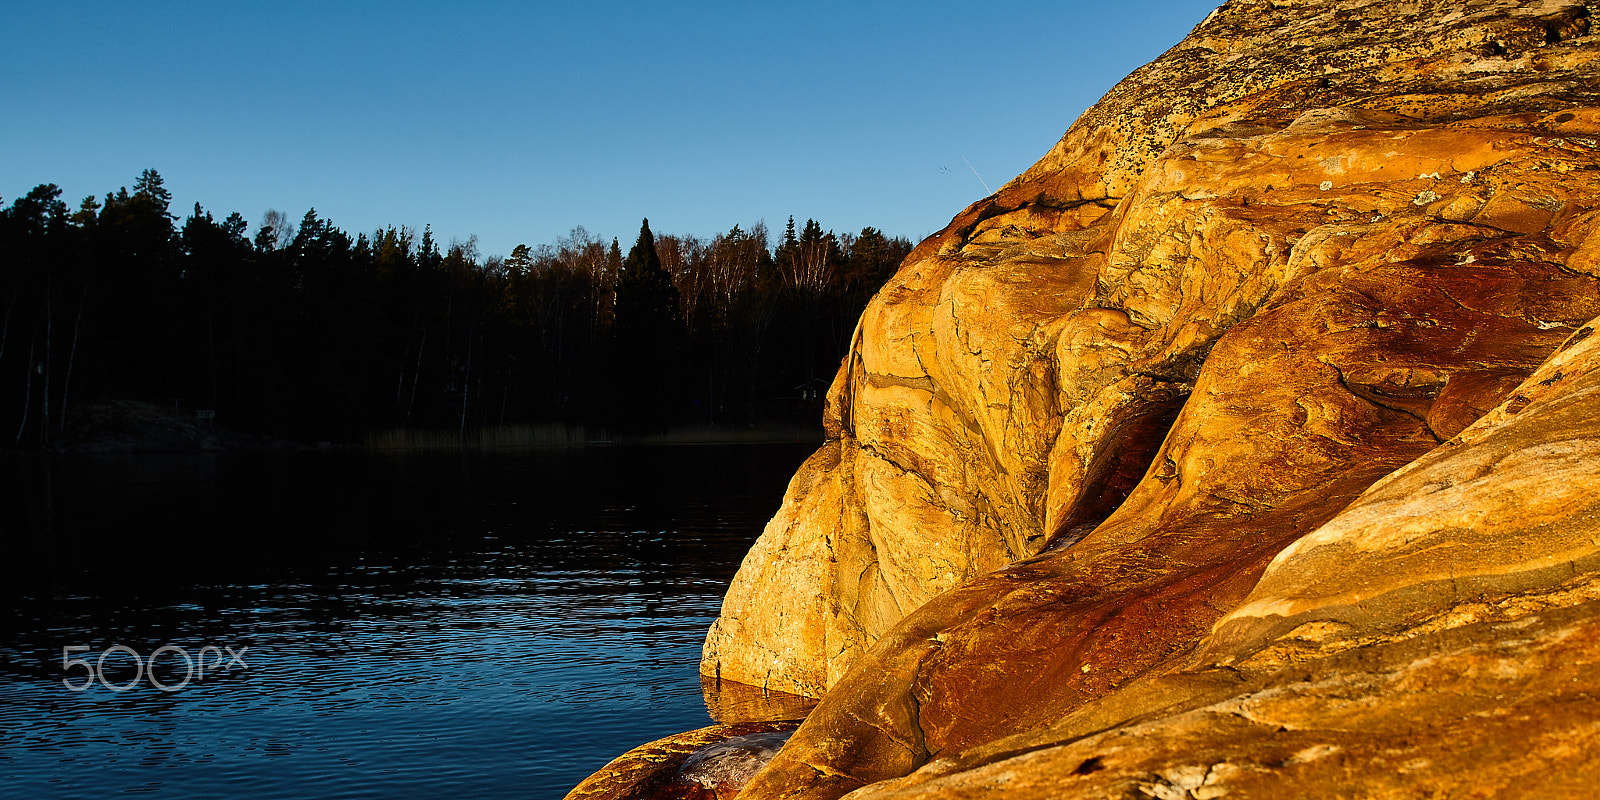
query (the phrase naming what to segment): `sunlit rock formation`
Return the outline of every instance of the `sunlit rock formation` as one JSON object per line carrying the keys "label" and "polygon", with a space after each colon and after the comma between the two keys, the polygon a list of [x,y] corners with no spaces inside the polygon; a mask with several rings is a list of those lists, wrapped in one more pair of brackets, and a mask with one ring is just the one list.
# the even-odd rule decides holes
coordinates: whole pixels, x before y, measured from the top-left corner
{"label": "sunlit rock formation", "polygon": [[706,675],[823,699],[741,798],[1408,796],[1425,786],[1445,796],[1552,796],[1600,781],[1600,715],[1600,336],[1600,42],[1581,3],[1500,0],[1272,2],[1230,0],[1173,49],[1117,86],[1035,166],[920,245],[868,308],[830,395],[827,444],[799,471],[779,513],[743,564],[705,647]]}

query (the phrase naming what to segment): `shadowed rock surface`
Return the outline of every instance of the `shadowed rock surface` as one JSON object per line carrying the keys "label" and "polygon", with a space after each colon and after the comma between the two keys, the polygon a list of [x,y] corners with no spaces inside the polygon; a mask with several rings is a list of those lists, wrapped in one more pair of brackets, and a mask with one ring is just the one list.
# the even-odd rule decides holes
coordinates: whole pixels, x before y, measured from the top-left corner
{"label": "shadowed rock surface", "polygon": [[661,794],[670,797],[681,797],[688,800],[731,800],[744,788],[752,777],[775,755],[790,736],[790,732],[768,732],[736,736],[699,749],[688,756]]}
{"label": "shadowed rock surface", "polygon": [[1600,38],[1589,35],[1589,9],[1573,2],[1232,2],[1216,10],[1182,43],[1114,88],[1034,167],[921,244],[867,309],[830,395],[827,444],[796,474],[782,508],[743,564],[706,643],[704,673],[823,700],[741,798],[1022,797],[1550,796],[1595,784],[1600,663],[1600,339],[1593,338],[1600,298]]}
{"label": "shadowed rock surface", "polygon": [[639,746],[619,756],[568,793],[567,800],[710,800],[734,796],[757,768],[771,758],[781,740],[786,740],[797,725],[798,721],[774,721],[721,724],[668,737]]}

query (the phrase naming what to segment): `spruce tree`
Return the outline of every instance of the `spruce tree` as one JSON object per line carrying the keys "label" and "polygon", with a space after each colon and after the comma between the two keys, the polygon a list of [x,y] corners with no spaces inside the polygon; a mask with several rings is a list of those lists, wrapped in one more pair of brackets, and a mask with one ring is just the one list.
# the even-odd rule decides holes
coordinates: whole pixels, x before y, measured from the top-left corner
{"label": "spruce tree", "polygon": [[680,323],[680,296],[669,275],[663,267],[656,248],[653,234],[646,219],[643,223],[638,239],[623,262],[617,281],[616,322],[619,331],[627,335],[665,335]]}
{"label": "spruce tree", "polygon": [[617,280],[614,330],[617,345],[616,359],[632,380],[644,383],[613,394],[623,403],[613,410],[618,423],[626,427],[659,430],[675,416],[681,378],[676,369],[680,360],[684,335],[679,305],[679,294],[656,251],[654,238],[646,218],[643,223],[637,240],[622,264]]}

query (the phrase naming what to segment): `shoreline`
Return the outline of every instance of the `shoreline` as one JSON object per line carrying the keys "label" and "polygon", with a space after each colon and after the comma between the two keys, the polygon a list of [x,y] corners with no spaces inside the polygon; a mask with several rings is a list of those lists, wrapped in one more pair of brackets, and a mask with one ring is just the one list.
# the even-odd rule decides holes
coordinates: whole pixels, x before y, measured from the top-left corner
{"label": "shoreline", "polygon": [[556,423],[488,426],[464,431],[395,429],[369,433],[359,442],[301,440],[241,432],[198,417],[195,411],[179,410],[144,401],[120,400],[92,403],[73,411],[62,438],[44,446],[0,447],[4,454],[91,455],[197,454],[243,452],[392,452],[529,450],[623,446],[812,443],[819,445],[825,440],[822,426],[787,423],[745,427],[683,426],[654,433],[613,433],[606,429]]}

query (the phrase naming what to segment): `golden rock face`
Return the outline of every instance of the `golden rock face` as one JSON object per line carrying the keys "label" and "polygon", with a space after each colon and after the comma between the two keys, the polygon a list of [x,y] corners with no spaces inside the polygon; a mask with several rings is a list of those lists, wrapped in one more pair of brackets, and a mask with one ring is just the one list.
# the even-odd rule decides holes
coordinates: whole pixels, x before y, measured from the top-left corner
{"label": "golden rock face", "polygon": [[[1035,720],[1013,734],[943,751],[908,775],[859,788],[854,798],[965,797],[1403,797],[1426,796],[1547,797],[1588,794],[1600,770],[1592,757],[1600,732],[1600,515],[1600,338],[1590,337],[1599,319],[1587,323],[1499,406],[1457,436],[1379,481],[1321,527],[1280,551],[1245,599],[1200,638],[1198,648],[1049,719]],[[830,789],[790,778],[801,796],[826,796]],[[1082,660],[1091,672],[1104,662]]]}
{"label": "golden rock face", "polygon": [[1562,0],[1231,2],[1087,112],[1042,161],[919,246],[867,310],[829,397],[828,442],[796,475],[781,510],[745,561],[705,646],[705,674],[823,700],[742,797],[1161,797],[1412,796],[1422,786],[1451,795],[1546,796],[1600,779],[1594,699],[1600,690],[1600,424],[1600,246],[1600,46],[1584,6]]}

